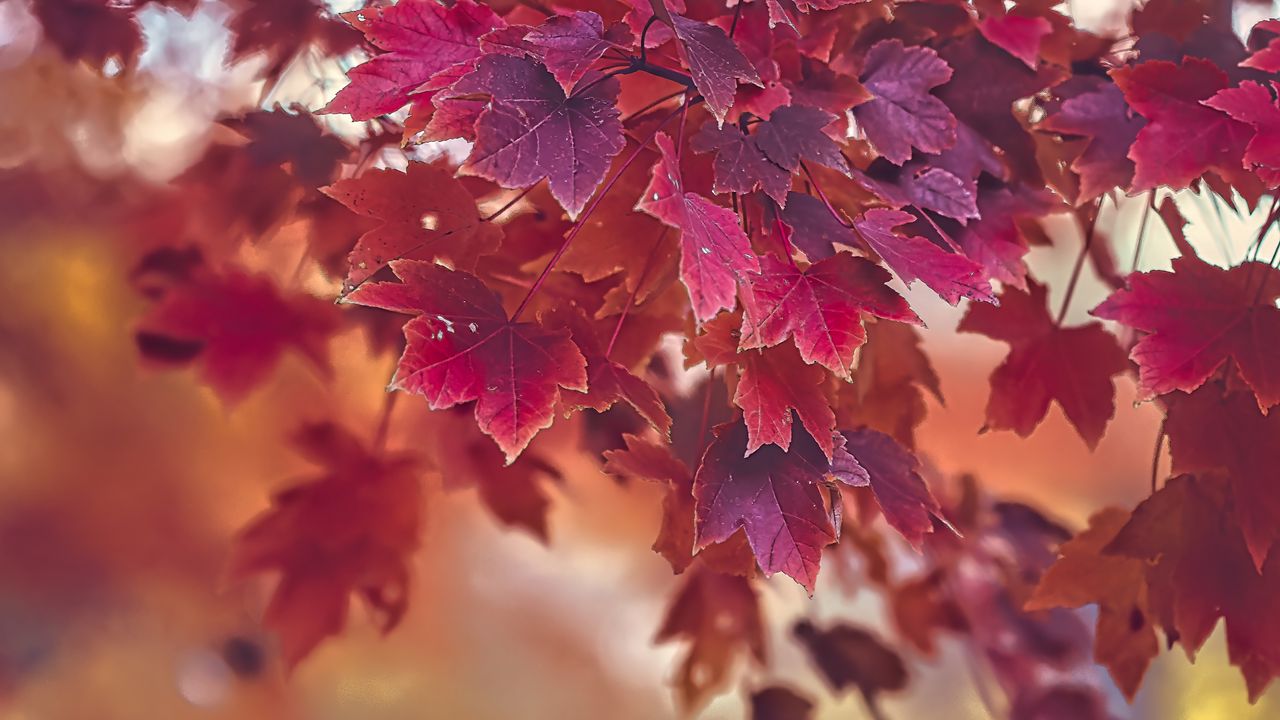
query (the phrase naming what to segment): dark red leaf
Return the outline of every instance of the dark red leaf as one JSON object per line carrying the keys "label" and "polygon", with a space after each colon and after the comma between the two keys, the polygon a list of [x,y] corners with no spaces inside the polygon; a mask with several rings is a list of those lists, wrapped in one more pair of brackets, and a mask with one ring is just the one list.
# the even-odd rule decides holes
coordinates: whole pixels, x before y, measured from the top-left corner
{"label": "dark red leaf", "polygon": [[418,547],[421,493],[413,461],[405,457],[381,457],[371,453],[345,429],[329,423],[304,427],[295,440],[302,453],[325,470],[323,476],[275,494],[271,509],[240,531],[230,562],[230,576],[237,581],[268,570],[282,573],[263,619],[279,636],[284,663],[291,668],[312,651],[321,640],[340,631],[345,623],[350,593],[358,593],[368,602],[379,630],[386,633],[396,626],[406,610],[409,585],[408,556]]}
{"label": "dark red leaf", "polygon": [[1264,410],[1280,403],[1280,368],[1271,360],[1280,355],[1280,311],[1274,303],[1280,295],[1280,271],[1256,261],[1224,270],[1193,257],[1185,256],[1174,260],[1172,271],[1153,271],[1129,276],[1129,289],[1118,291],[1091,312],[1095,316],[1116,321],[1147,333],[1134,347],[1130,356],[1139,366],[1141,391],[1148,396],[1165,394],[1173,390],[1192,391],[1200,386],[1229,358],[1234,360],[1240,375],[1256,395],[1258,407]]}
{"label": "dark red leaf", "polygon": [[1027,293],[1010,286],[1000,296],[1000,306],[972,304],[957,328],[959,332],[974,332],[1010,344],[1010,353],[991,376],[991,395],[988,402],[986,428],[1013,430],[1024,437],[1029,436],[1047,413],[1051,401],[1056,401],[1090,448],[1095,448],[1115,410],[1113,377],[1128,368],[1126,357],[1115,337],[1096,322],[1079,327],[1061,328],[1048,313],[1046,287],[1030,280]]}
{"label": "dark red leaf", "polygon": [[772,256],[762,257],[760,273],[748,276],[743,285],[744,318],[742,327],[741,348],[748,349],[776,345],[791,335],[805,362],[821,364],[842,377],[851,377],[855,351],[866,339],[860,313],[903,322],[921,323],[904,299],[885,284],[890,278],[889,273],[868,260],[841,253],[801,270]]}
{"label": "dark red leaf", "polygon": [[481,430],[492,436],[511,464],[540,430],[551,425],[561,389],[587,391],[586,361],[564,330],[548,331],[534,323],[509,321],[498,296],[471,275],[421,261],[401,260],[390,263],[400,281],[365,284],[348,295],[346,301],[416,316],[403,326],[407,343],[390,388],[424,395],[433,411],[476,400],[475,416]]}
{"label": "dark red leaf", "polygon": [[596,12],[579,11],[553,17],[522,37],[528,44],[540,51],[542,62],[551,71],[566,93],[585,75],[595,61],[611,48],[625,50],[629,49],[633,41],[630,31],[623,25],[612,26],[606,33],[602,19]]}
{"label": "dark red leaf", "polygon": [[325,193],[358,214],[379,221],[378,225],[361,236],[348,258],[349,266],[344,291],[349,292],[397,259],[427,260],[442,259],[462,268],[473,268],[479,257],[496,251],[503,233],[498,226],[481,221],[475,200],[447,167],[411,162],[405,172],[387,169],[370,169],[355,178],[341,180],[324,189]]}
{"label": "dark red leaf", "polygon": [[750,62],[724,30],[717,26],[687,18],[671,12],[669,22],[674,32],[681,52],[695,84],[718,123],[723,124],[724,119],[732,105],[739,81],[763,87],[760,77]]}

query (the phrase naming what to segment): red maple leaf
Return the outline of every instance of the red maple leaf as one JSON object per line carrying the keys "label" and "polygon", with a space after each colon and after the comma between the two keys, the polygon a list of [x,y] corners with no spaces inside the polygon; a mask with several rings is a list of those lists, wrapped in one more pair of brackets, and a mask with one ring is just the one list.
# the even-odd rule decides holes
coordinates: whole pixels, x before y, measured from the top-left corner
{"label": "red maple leaf", "polygon": [[1227,87],[1228,76],[1210,61],[1188,56],[1180,65],[1165,61],[1148,61],[1135,66],[1118,68],[1110,73],[1130,106],[1149,121],[1140,131],[1128,154],[1137,166],[1132,191],[1141,191],[1164,185],[1177,189],[1184,188],[1208,170],[1215,169],[1231,172],[1238,169],[1249,135],[1249,126],[1201,103]]}
{"label": "red maple leaf", "polygon": [[1221,383],[1208,383],[1190,395],[1171,395],[1166,398],[1168,406],[1165,428],[1169,438],[1173,473],[1226,472],[1235,502],[1238,523],[1255,565],[1261,569],[1280,533],[1280,499],[1275,491],[1275,467],[1280,458],[1280,414],[1262,415],[1247,393],[1225,391]]}
{"label": "red maple leaf", "polygon": [[1034,69],[1038,64],[1041,41],[1052,32],[1052,26],[1049,21],[1042,17],[1028,17],[1010,14],[986,17],[978,25],[979,30],[986,39],[1025,63],[1030,68]]}
{"label": "red maple leaf", "polygon": [[271,279],[232,269],[220,274],[200,272],[164,292],[155,306],[139,321],[135,336],[137,346],[145,359],[162,366],[198,364],[200,376],[227,402],[236,403],[267,378],[287,349],[294,348],[324,373],[330,372],[328,341],[338,327],[337,313],[331,304],[307,294],[282,295]]}
{"label": "red maple leaf", "polygon": [[867,630],[847,624],[839,624],[826,629],[819,629],[807,620],[801,620],[794,628],[794,633],[806,648],[814,665],[818,668],[830,686],[838,692],[857,688],[871,706],[876,708],[876,697],[880,692],[900,690],[906,686],[908,675],[905,664],[899,655]]}
{"label": "red maple leaf", "polygon": [[676,671],[675,684],[681,705],[687,709],[697,708],[711,692],[723,684],[738,655],[747,652],[759,663],[765,660],[765,627],[757,595],[752,585],[746,578],[720,573],[700,565],[690,572],[668,608],[654,642],[661,643],[683,640],[689,643]]}
{"label": "red maple leaf", "polygon": [[416,316],[403,326],[407,343],[390,387],[425,396],[433,411],[476,400],[475,416],[481,430],[492,437],[505,454],[508,465],[517,458],[537,432],[551,425],[561,388],[583,392],[587,390],[586,362],[566,331],[549,331],[536,324],[509,320],[498,296],[472,275],[422,261],[402,260],[389,264],[400,281],[365,284],[347,295],[346,301]]}
{"label": "red maple leaf", "polygon": [[956,118],[943,102],[929,93],[931,89],[948,82],[952,75],[952,68],[931,49],[922,47],[907,48],[899,39],[881,41],[872,46],[865,59],[860,79],[871,99],[853,108],[854,116],[872,144],[882,156],[899,166],[910,158],[912,146],[928,153],[939,153],[956,143]]}
{"label": "red maple leaf", "polygon": [[473,268],[479,257],[495,251],[503,234],[498,226],[481,220],[474,198],[446,167],[414,162],[403,172],[387,169],[371,169],[354,178],[341,180],[324,189],[325,193],[359,215],[379,221],[378,225],[360,236],[348,258],[349,268],[343,290],[348,292],[379,272],[392,261],[400,259],[430,260],[441,259],[463,268]]}
{"label": "red maple leaf", "polygon": [[239,581],[261,572],[277,570],[282,574],[263,619],[279,636],[285,666],[292,668],[326,637],[340,632],[346,620],[350,594],[359,593],[375,613],[374,620],[384,634],[394,628],[406,610],[410,584],[407,558],[418,546],[421,494],[413,460],[403,456],[383,457],[370,452],[344,428],[328,423],[303,427],[294,442],[303,455],[324,469],[324,474],[314,480],[286,489],[273,497],[272,508],[240,531],[230,562],[230,576]]}
{"label": "red maple leaf", "polygon": [[[1245,149],[1242,161],[1265,183],[1272,188],[1280,184],[1280,107],[1270,91],[1260,84],[1252,81],[1244,81],[1237,87],[1220,90],[1212,97],[1201,102],[1205,105],[1224,112],[1234,119],[1252,126],[1255,132]],[[1280,87],[1273,81],[1272,88]]]}
{"label": "red maple leaf", "polygon": [[700,321],[708,320],[722,309],[732,309],[736,303],[737,281],[748,273],[759,270],[759,264],[735,213],[696,193],[686,192],[674,144],[665,133],[658,133],[655,140],[662,156],[653,167],[651,180],[636,207],[679,230],[681,235],[680,277],[689,291],[695,317]]}
{"label": "red maple leaf", "polygon": [[904,299],[885,284],[890,278],[889,272],[867,260],[841,253],[802,269],[771,256],[762,257],[760,273],[748,276],[743,283],[744,316],[741,334],[741,348],[748,349],[776,345],[791,336],[805,362],[821,364],[842,377],[850,377],[854,364],[854,353],[866,338],[861,316],[863,312],[882,318],[919,324],[919,319]]}
{"label": "red maple leaf", "polygon": [[652,548],[667,560],[677,574],[684,572],[694,560],[694,520],[693,475],[683,461],[676,457],[670,446],[654,442],[632,434],[625,434],[623,438],[626,449],[615,449],[604,452],[606,471],[613,475],[661,483],[667,486],[663,501],[663,515],[661,527]]}
{"label": "red maple leaf", "polygon": [[835,418],[822,389],[827,377],[821,368],[804,363],[793,347],[783,346],[761,350],[738,351],[737,317],[725,314],[708,323],[694,343],[712,368],[734,363],[741,371],[733,402],[743,410],[743,419],[748,431],[747,456],[768,442],[788,451],[793,437],[792,409],[829,460],[834,450]]}
{"label": "red maple leaf", "polygon": [[347,71],[350,81],[321,112],[349,114],[354,120],[367,120],[396,111],[410,102],[423,103],[430,100],[431,92],[420,90],[434,75],[459,64],[468,64],[480,57],[479,37],[494,29],[505,26],[505,22],[486,5],[469,0],[459,0],[448,7],[431,0],[403,0],[391,6],[371,6],[343,15],[345,19],[362,32],[368,41],[381,51],[366,62]]}
{"label": "red maple leaf", "polygon": [[1212,266],[1192,256],[1174,259],[1172,271],[1153,271],[1130,276],[1128,289],[1118,291],[1091,312],[1095,316],[1116,321],[1147,333],[1134,347],[1130,356],[1139,367],[1140,389],[1149,396],[1164,394],[1174,390],[1194,391],[1230,358],[1257,398],[1258,406],[1264,411],[1280,402],[1280,372],[1271,361],[1280,351],[1280,311],[1274,304],[1280,293],[1280,271],[1262,263],[1252,262],[1228,269]]}
{"label": "red maple leaf", "polygon": [[1103,552],[1147,561],[1146,576],[1150,606],[1169,639],[1179,641],[1193,658],[1220,619],[1225,617],[1228,655],[1232,663],[1241,667],[1252,700],[1256,700],[1274,676],[1280,673],[1280,626],[1270,609],[1280,588],[1280,563],[1273,556],[1259,573],[1255,569],[1233,517],[1233,507],[1221,484],[1210,479],[1182,475],[1169,480],[1163,487],[1134,510],[1131,518]]}
{"label": "red maple leaf", "polygon": [[[684,17],[663,7],[663,12],[659,14],[674,32],[678,47],[696,87],[720,125],[724,119],[732,105],[739,81],[763,87],[759,74],[727,33],[718,26]],[[650,0],[656,10],[663,0]]]}
{"label": "red maple leaf", "polygon": [[915,222],[915,216],[901,211],[878,208],[869,210],[853,224],[856,232],[908,286],[919,279],[950,304],[955,305],[963,298],[994,303],[994,296],[982,266],[962,254],[949,251],[923,237],[896,233],[894,228]]}
{"label": "red maple leaf", "polygon": [[1047,306],[1047,288],[1029,279],[1027,292],[1009,287],[1000,296],[1000,306],[972,304],[957,328],[959,332],[974,332],[1010,344],[1010,353],[991,376],[991,392],[986,411],[986,429],[1011,429],[1026,438],[1046,415],[1051,401],[1056,401],[1090,449],[1096,446],[1115,410],[1113,377],[1129,368],[1124,353],[1113,335],[1096,322],[1079,327],[1063,328],[1050,317]]}
{"label": "red maple leaf", "polygon": [[561,306],[550,311],[544,319],[549,325],[567,327],[586,361],[587,389],[585,393],[564,393],[561,399],[568,405],[603,412],[619,401],[626,402],[655,429],[665,436],[669,434],[672,421],[656,391],[647,383],[618,362],[610,359],[607,349],[601,342],[596,330],[582,309],[577,306]]}

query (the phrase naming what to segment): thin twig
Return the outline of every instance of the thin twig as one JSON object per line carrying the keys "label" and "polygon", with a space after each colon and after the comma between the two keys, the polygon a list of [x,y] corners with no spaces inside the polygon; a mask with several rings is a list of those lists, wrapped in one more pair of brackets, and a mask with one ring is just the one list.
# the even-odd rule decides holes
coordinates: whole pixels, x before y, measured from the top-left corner
{"label": "thin twig", "polygon": [[[614,175],[604,186],[587,207],[585,211],[577,220],[554,255],[547,264],[511,317],[512,322],[516,321],[545,281],[556,264],[567,250],[572,241],[585,225],[586,221],[615,184],[657,134],[681,110],[676,110],[669,114],[632,153],[622,164]],[[687,102],[682,104],[682,109],[688,106]]]}
{"label": "thin twig", "polygon": [[488,215],[480,218],[480,222],[490,222],[501,215],[515,205],[535,188],[537,183],[527,187],[498,209]]}
{"label": "thin twig", "polygon": [[635,302],[637,296],[649,271],[653,259],[659,247],[665,238],[669,228],[664,227],[658,239],[650,250],[636,283],[636,287],[632,290],[616,323],[608,344],[604,353],[606,359],[610,357],[621,331],[624,322]]}
{"label": "thin twig", "polygon": [[1061,326],[1071,302],[1083,268],[1084,263],[1090,251],[1101,210],[1106,196],[1102,196],[1098,202],[1087,229],[1082,248],[1073,268],[1063,300],[1055,322],[1056,326]]}

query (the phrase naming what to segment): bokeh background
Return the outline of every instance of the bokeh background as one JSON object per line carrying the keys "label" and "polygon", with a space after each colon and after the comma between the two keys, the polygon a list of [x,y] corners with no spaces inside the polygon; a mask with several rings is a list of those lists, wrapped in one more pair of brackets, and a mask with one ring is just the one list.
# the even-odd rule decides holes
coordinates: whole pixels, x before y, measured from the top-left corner
{"label": "bokeh background", "polygon": [[[666,563],[648,549],[660,521],[660,495],[654,486],[615,483],[577,449],[577,419],[538,440],[566,470],[564,482],[553,486],[548,544],[498,525],[469,490],[444,490],[440,477],[427,477],[424,544],[414,559],[410,609],[401,627],[382,638],[356,605],[347,630],[286,675],[259,623],[271,583],[229,584],[225,564],[234,534],[267,506],[271,493],[313,472],[283,440],[298,418],[340,418],[356,429],[376,425],[393,357],[371,357],[356,329],[333,341],[334,383],[292,356],[249,399],[229,409],[191,374],[142,369],[130,332],[146,305],[127,281],[131,262],[111,232],[78,221],[74,212],[48,217],[24,212],[10,187],[0,199],[0,547],[0,720],[137,720],[141,719],[402,720],[425,718],[665,718],[677,715],[669,684],[680,647],[652,643],[676,581]],[[320,107],[341,84],[342,64],[303,54],[270,92],[257,79],[264,59],[228,63],[227,5],[203,1],[189,17],[154,5],[140,12],[148,43],[139,67],[126,84],[65,62],[49,49],[23,0],[0,0],[0,168],[81,166],[98,179],[131,176],[162,184],[200,157],[221,114],[280,102]],[[1136,401],[1131,379],[1120,379],[1117,415],[1097,451],[1090,453],[1055,408],[1030,440],[1007,433],[980,434],[989,374],[1006,351],[998,342],[953,332],[961,312],[918,292],[910,298],[926,320],[925,345],[941,378],[946,405],[931,402],[918,447],[940,473],[973,472],[993,494],[1031,502],[1074,528],[1107,504],[1130,507],[1148,494],[1159,412]],[[740,667],[748,687],[779,679],[818,696],[818,679],[794,642],[782,636],[788,618],[851,619],[888,630],[877,594],[859,588],[857,563],[832,556],[813,600],[784,576],[761,584],[771,628],[769,667]],[[1276,690],[1251,707],[1218,635],[1191,665],[1179,651],[1162,653],[1132,708],[1115,698],[1120,717],[1200,720],[1280,717]],[[959,642],[944,639],[938,658],[908,657],[913,679],[908,691],[884,699],[890,718],[985,718],[978,675]],[[1193,243],[1213,262],[1239,261],[1261,218],[1220,217],[1201,196],[1179,195]],[[1057,242],[1030,255],[1033,272],[1061,292],[1079,244],[1078,229],[1065,216],[1045,228]],[[245,259],[253,267],[287,276],[300,264],[302,228],[285,228]],[[405,449],[436,440],[423,404],[407,399],[396,408],[388,444]],[[1129,258],[1142,207],[1136,200],[1102,212],[1119,257]],[[1082,24],[1097,29],[1121,23],[1125,6],[1104,0],[1076,0],[1073,9]],[[1166,267],[1173,250],[1162,226],[1154,222],[1144,248],[1144,267]],[[1088,270],[1070,314],[1078,321],[1106,292]],[[741,718],[745,699],[735,691],[713,700],[700,717]],[[820,708],[820,718],[863,717],[864,706],[854,696]],[[1237,6],[1240,29],[1274,13],[1269,4]]]}

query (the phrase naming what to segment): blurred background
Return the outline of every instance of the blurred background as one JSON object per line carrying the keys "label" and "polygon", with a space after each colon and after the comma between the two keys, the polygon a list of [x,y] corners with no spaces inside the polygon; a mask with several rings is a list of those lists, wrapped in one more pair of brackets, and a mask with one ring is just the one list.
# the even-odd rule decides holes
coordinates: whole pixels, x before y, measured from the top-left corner
{"label": "blurred background", "polygon": [[[140,367],[131,329],[147,307],[128,280],[134,258],[117,250],[120,239],[77,218],[77,187],[52,186],[47,214],[12,182],[0,189],[0,283],[6,302],[0,317],[0,682],[0,720],[276,719],[285,720],[403,720],[422,718],[665,718],[679,715],[669,684],[681,647],[652,642],[677,583],[665,561],[648,549],[660,521],[661,496],[656,486],[615,483],[577,449],[578,418],[539,438],[537,448],[554,454],[566,477],[545,487],[552,498],[547,542],[497,524],[470,489],[443,489],[440,477],[427,478],[422,548],[413,558],[409,610],[400,627],[383,638],[356,603],[344,634],[326,642],[291,673],[286,673],[260,623],[272,582],[229,583],[225,568],[234,535],[268,506],[271,493],[316,473],[284,440],[299,417],[376,426],[394,358],[371,355],[357,328],[333,340],[333,382],[289,355],[264,387],[229,408],[189,372],[156,372]],[[232,56],[229,4],[196,1],[189,15],[156,3],[138,11],[147,45],[127,82],[66,62],[48,46],[25,0],[2,0],[0,15],[0,169],[81,167],[95,179],[166,183],[201,157],[221,115],[279,103],[318,108],[342,85],[343,64],[303,52],[269,91],[259,78],[270,58]],[[1089,452],[1056,407],[1030,440],[1007,433],[980,434],[989,374],[1006,352],[998,342],[952,332],[961,313],[924,292],[909,297],[926,321],[925,346],[941,378],[945,407],[931,400],[917,446],[941,474],[975,473],[992,494],[1032,503],[1074,529],[1104,505],[1130,506],[1147,496],[1160,413],[1135,401],[1133,382],[1120,378],[1116,417],[1096,452]],[[767,668],[737,664],[749,687],[780,680],[818,696],[821,683],[786,631],[792,618],[845,619],[885,628],[883,603],[829,557],[814,599],[782,575],[760,585],[771,632]],[[1249,707],[1239,673],[1227,666],[1221,637],[1213,638],[1192,667],[1180,652],[1161,653],[1132,708],[1114,698],[1120,717],[1200,720],[1280,717],[1276,691]],[[907,656],[913,685],[882,703],[888,718],[989,718],[970,659],[957,640],[944,638],[936,658]],[[1203,197],[1179,195],[1193,241],[1212,262],[1239,261],[1261,217],[1219,217]],[[1029,261],[1037,276],[1060,293],[1079,245],[1078,228],[1064,215],[1046,228],[1057,244],[1033,250]],[[287,276],[300,264],[302,227],[285,227],[244,259],[252,267]],[[420,402],[407,399],[396,408],[388,445],[408,449],[438,430]],[[1123,200],[1109,229],[1118,257],[1129,258],[1143,203]],[[1072,10],[1086,27],[1101,29],[1122,23],[1126,7],[1102,0],[1075,0]],[[1153,223],[1144,251],[1143,267],[1165,267],[1173,252],[1162,225]],[[1107,291],[1088,270],[1069,318],[1080,322]],[[735,691],[714,698],[700,718],[742,718],[745,698]],[[865,716],[859,698],[819,707],[820,718]],[[1237,28],[1274,14],[1269,4],[1238,5]],[[325,120],[335,132],[352,131],[331,115]],[[317,293],[333,292],[317,277]]]}

